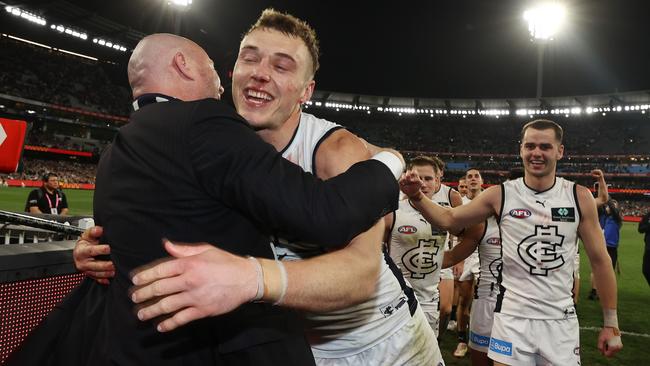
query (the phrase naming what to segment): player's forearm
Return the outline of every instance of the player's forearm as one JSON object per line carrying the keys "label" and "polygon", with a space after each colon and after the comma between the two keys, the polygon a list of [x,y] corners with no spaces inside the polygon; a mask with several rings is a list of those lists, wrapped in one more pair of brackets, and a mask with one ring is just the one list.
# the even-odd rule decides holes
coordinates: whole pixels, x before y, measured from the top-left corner
{"label": "player's forearm", "polygon": [[440,229],[449,231],[455,233],[463,229],[453,226],[453,215],[451,209],[447,209],[428,199],[424,199],[424,195],[421,195],[419,200],[415,199],[411,199],[411,201],[414,206],[430,224]]}
{"label": "player's forearm", "polygon": [[350,306],[365,301],[375,292],[381,264],[381,237],[383,233],[383,220],[368,231],[358,236],[345,248],[316,257],[305,260],[283,262],[287,272],[288,283],[286,293],[281,305],[302,310],[318,312],[330,311]]}
{"label": "player's forearm", "polygon": [[595,279],[598,284],[598,292],[600,299],[601,305],[603,309],[617,309],[617,288],[616,279],[612,267],[610,258],[606,255],[604,256],[599,256],[591,260],[592,271],[594,275]]}

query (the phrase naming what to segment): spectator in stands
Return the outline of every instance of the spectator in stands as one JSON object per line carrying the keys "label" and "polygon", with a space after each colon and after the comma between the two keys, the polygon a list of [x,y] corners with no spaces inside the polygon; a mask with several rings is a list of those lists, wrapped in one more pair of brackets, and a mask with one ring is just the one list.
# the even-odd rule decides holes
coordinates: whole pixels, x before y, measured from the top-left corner
{"label": "spectator in stands", "polygon": [[57,174],[53,173],[47,173],[42,178],[43,184],[40,188],[32,190],[28,196],[25,211],[32,213],[44,213],[58,215],[66,215],[68,212],[68,205],[66,196],[59,187],[59,182]]}
{"label": "spectator in stands", "polygon": [[642,268],[642,272],[650,286],[650,210],[648,210],[639,223],[638,229],[639,233],[644,233],[645,247]]}

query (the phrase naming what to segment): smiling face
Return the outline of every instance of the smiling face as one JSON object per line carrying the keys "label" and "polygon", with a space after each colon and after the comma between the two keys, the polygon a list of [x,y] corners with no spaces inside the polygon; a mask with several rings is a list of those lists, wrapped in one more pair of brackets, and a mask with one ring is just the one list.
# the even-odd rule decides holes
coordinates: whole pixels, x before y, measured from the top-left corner
{"label": "smiling face", "polygon": [[234,103],[237,110],[255,129],[279,129],[293,114],[297,114],[300,109],[300,104],[306,102],[312,95],[314,86],[311,56],[304,42],[299,38],[286,35],[277,30],[265,28],[260,28],[251,32],[242,40],[238,57],[234,68],[232,89]]}
{"label": "smiling face", "polygon": [[561,159],[563,155],[564,147],[557,139],[553,129],[543,129],[527,128],[524,133],[521,144],[520,151],[525,173],[538,178],[546,177],[550,175],[554,176],[556,171],[557,161]]}

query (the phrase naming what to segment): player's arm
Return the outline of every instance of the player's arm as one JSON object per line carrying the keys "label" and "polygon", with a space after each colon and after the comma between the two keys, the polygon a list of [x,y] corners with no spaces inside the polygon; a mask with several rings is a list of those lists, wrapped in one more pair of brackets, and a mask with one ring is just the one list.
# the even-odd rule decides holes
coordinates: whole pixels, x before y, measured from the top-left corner
{"label": "player's arm", "polygon": [[[381,219],[371,229],[357,236],[346,247],[311,259],[278,263],[267,259],[256,259],[261,265],[263,276],[264,292],[251,287],[251,283],[262,283],[258,281],[242,281],[243,278],[254,278],[254,269],[250,261],[215,248],[206,247],[205,251],[194,255],[195,247],[188,250],[190,255],[182,257],[175,255],[171,246],[170,254],[178,258],[140,271],[133,279],[137,286],[132,298],[135,303],[148,303],[139,310],[138,315],[141,320],[146,320],[167,314],[174,314],[160,324],[160,330],[167,331],[202,317],[219,315],[232,310],[240,304],[253,300],[259,293],[263,301],[309,311],[328,311],[348,306],[366,300],[375,289],[381,262],[381,243],[385,222]],[[317,175],[326,179],[337,175],[356,162],[370,157],[367,149],[355,136],[344,130],[334,132],[319,148],[316,157]],[[231,291],[233,284],[239,290],[227,293],[223,291]],[[223,269],[235,265],[239,268],[227,270]],[[235,276],[232,281],[224,280]],[[286,274],[286,283],[282,280]],[[284,266],[284,273],[279,269]]]}
{"label": "player's arm", "polygon": [[499,212],[501,204],[501,186],[494,186],[489,188],[470,202],[451,209],[445,208],[430,200],[422,199],[424,196],[420,190],[421,183],[416,173],[408,171],[400,181],[400,186],[402,190],[409,198],[413,204],[431,224],[435,226],[451,232],[460,232],[466,227],[478,224],[485,220],[489,217]]}
{"label": "player's arm", "polygon": [[591,170],[591,175],[597,180],[598,186],[597,196],[595,200],[597,207],[600,207],[607,203],[609,197],[607,185],[604,178],[604,174],[602,170],[598,169]]}
{"label": "player's arm", "polygon": [[588,189],[582,186],[577,186],[577,196],[581,217],[578,232],[590,261],[592,272],[598,285],[598,291],[604,315],[604,327],[598,339],[598,347],[603,354],[609,357],[615,354],[623,346],[620,342],[620,334],[618,328],[618,319],[616,314],[617,304],[617,293],[616,280],[609,256],[607,252],[603,233],[599,225],[595,200]]}
{"label": "player's arm", "polygon": [[[287,306],[314,311],[326,311],[349,306],[367,299],[375,290],[381,262],[381,245],[385,224],[382,219],[373,228],[357,236],[345,247],[305,261],[284,262],[288,275],[288,279],[295,291],[288,291],[283,303]],[[347,130],[340,129],[334,132],[319,146],[315,157],[317,177],[329,179],[344,172],[355,163],[370,158],[370,153],[361,140]]]}
{"label": "player's arm", "polygon": [[482,224],[475,225],[465,230],[462,236],[460,236],[460,242],[450,250],[444,252],[442,268],[447,268],[459,263],[471,255],[478,246],[485,230],[485,223],[480,223]]}
{"label": "player's arm", "polygon": [[38,206],[30,206],[29,208],[29,212],[32,213],[41,214],[42,212],[39,208]]}

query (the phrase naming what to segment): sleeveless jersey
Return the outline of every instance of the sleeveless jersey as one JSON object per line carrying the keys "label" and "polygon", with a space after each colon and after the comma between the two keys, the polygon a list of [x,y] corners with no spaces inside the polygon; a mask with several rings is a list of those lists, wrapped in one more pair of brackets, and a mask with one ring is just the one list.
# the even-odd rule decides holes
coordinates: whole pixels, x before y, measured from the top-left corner
{"label": "sleeveless jersey", "polygon": [[492,216],[485,221],[485,230],[479,243],[478,248],[480,267],[479,277],[475,289],[475,299],[490,297],[495,297],[499,293],[498,282],[499,275],[501,271],[501,238],[498,225],[496,219]]}
{"label": "sleeveless jersey", "polygon": [[577,231],[580,220],[580,210],[577,200],[575,183],[556,176],[555,184],[546,191],[538,192],[526,186],[522,178],[502,183],[502,206],[499,223],[502,241],[502,288],[497,300],[496,311],[513,316],[534,319],[561,319],[575,312],[572,295],[574,264],[573,258],[575,254],[578,236]]}
{"label": "sleeveless jersey", "polygon": [[[433,195],[431,200],[444,207],[451,207],[451,193],[452,189],[448,186],[441,184],[440,189]],[[447,238],[444,245],[444,249],[447,250],[449,249],[449,234],[447,234]]]}
{"label": "sleeveless jersey", "polygon": [[[410,302],[396,276],[397,269],[390,268],[385,255],[367,259],[382,262],[375,294],[365,302],[340,310],[324,313],[306,313],[306,331],[314,356],[318,358],[335,358],[346,357],[364,351],[392,335],[410,320],[412,312],[418,307],[411,290]],[[333,132],[343,127],[303,112],[294,136],[282,153],[283,157],[302,167],[305,171],[315,173],[315,156],[318,146]],[[296,260],[323,254],[324,250],[316,245],[279,239],[275,249],[277,257],[284,260]]]}
{"label": "sleeveless jersey", "polygon": [[399,208],[395,213],[393,226],[390,235],[390,256],[400,269],[402,274],[412,286],[419,302],[425,312],[433,312],[438,311],[438,301],[439,297],[438,284],[440,280],[440,271],[442,264],[445,243],[447,239],[447,232],[433,227],[422,215],[419,211],[412,207],[408,200],[401,200],[399,204]]}

